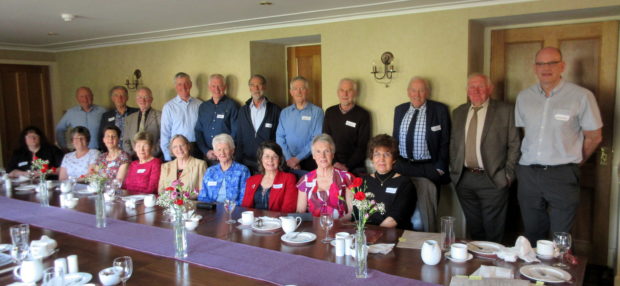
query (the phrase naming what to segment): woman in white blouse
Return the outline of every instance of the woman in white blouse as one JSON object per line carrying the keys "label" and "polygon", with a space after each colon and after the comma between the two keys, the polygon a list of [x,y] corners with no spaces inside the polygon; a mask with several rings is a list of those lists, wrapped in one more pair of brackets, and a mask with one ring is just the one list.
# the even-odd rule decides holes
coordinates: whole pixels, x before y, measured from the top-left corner
{"label": "woman in white blouse", "polygon": [[60,167],[59,178],[61,180],[65,180],[71,177],[77,178],[83,175],[89,174],[89,166],[95,164],[96,160],[100,153],[98,150],[88,148],[88,145],[91,138],[89,130],[86,127],[78,126],[73,128],[70,133],[75,151],[66,154],[63,159],[62,163]]}

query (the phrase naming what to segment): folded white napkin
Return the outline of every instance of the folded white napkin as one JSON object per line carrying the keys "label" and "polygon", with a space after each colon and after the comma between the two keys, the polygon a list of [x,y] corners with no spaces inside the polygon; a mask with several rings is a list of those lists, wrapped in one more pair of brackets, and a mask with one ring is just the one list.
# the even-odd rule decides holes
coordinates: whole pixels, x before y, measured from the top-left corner
{"label": "folded white napkin", "polygon": [[382,243],[378,244],[374,244],[369,246],[368,251],[370,253],[379,253],[384,255],[392,251],[392,250],[395,245],[396,244],[391,244]]}
{"label": "folded white napkin", "polygon": [[470,275],[475,276],[479,276],[483,278],[500,278],[511,279],[514,277],[514,273],[512,269],[500,267],[492,266],[481,265],[479,269],[478,269],[473,273]]}
{"label": "folded white napkin", "polygon": [[45,235],[43,235],[40,240],[35,240],[31,241],[30,246],[30,251],[33,256],[38,257],[44,257],[48,255],[53,252],[56,248],[57,246],[57,242],[53,239],[52,239]]}
{"label": "folded white napkin", "polygon": [[536,258],[536,254],[531,245],[528,239],[522,236],[519,236],[516,242],[514,247],[508,248],[507,247],[500,250],[497,254],[499,258],[503,259],[508,262],[515,262],[517,257],[529,263],[536,262],[541,262]]}

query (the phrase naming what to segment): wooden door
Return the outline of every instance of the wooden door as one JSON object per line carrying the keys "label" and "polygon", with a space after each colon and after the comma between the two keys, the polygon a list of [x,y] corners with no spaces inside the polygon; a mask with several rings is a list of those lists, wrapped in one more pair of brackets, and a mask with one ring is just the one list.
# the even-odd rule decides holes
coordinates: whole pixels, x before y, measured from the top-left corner
{"label": "wooden door", "polygon": [[39,127],[45,134],[50,142],[54,142],[54,125],[52,113],[48,66],[22,65],[16,65],[2,64],[0,67],[0,136],[4,165],[8,164],[8,161],[13,151],[19,144],[19,133],[26,127],[32,125]]}
{"label": "wooden door", "polygon": [[[322,88],[321,73],[321,49],[320,45],[313,45],[309,46],[289,47],[287,49],[287,67],[288,83],[293,78],[297,76],[302,76],[309,80],[310,90],[307,100],[320,107],[322,107],[322,99],[321,92]],[[293,103],[293,102],[289,93],[288,100],[289,105]],[[287,83],[287,92],[290,86]]]}
{"label": "wooden door", "polygon": [[562,52],[566,67],[562,78],[591,90],[595,95],[601,111],[603,123],[603,141],[597,152],[581,167],[581,185],[580,204],[572,232],[575,252],[589,257],[589,261],[596,264],[607,264],[611,178],[611,152],[613,133],[618,43],[618,21],[512,29],[492,31],[491,78],[496,86],[496,97],[514,103],[519,91],[537,82],[533,69],[536,51],[545,46],[558,47]]}

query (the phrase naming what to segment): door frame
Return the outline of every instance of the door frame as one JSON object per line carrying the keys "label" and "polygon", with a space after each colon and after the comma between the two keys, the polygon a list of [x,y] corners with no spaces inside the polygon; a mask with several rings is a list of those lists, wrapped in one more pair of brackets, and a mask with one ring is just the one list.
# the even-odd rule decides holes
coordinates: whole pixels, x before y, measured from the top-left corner
{"label": "door frame", "polygon": [[[60,95],[60,83],[57,64],[56,62],[46,61],[36,61],[20,60],[4,59],[0,59],[0,64],[28,65],[46,66],[48,67],[50,88],[51,104],[52,116],[54,123],[54,127],[60,119],[62,115],[62,99]],[[3,157],[1,145],[0,146],[0,165],[4,166],[9,162],[3,162]],[[3,138],[0,138],[0,144],[2,144]],[[54,140],[55,141],[53,137],[48,139]]]}
{"label": "door frame", "polygon": [[[611,171],[610,207],[609,212],[607,259],[607,266],[615,268],[616,272],[616,282],[620,285],[620,189],[620,156],[615,155],[610,162],[612,164]],[[485,25],[482,27],[483,31],[484,50],[483,57],[483,72],[489,76],[491,69],[491,34],[493,30],[539,27],[572,24],[582,24],[595,22],[616,21],[620,21],[620,16],[613,16],[611,17],[598,17],[553,21],[544,21],[525,23],[500,25]],[[614,153],[620,152],[620,48],[618,50],[618,64],[616,70],[616,97],[614,109],[614,116],[613,137],[611,138],[612,154],[614,150],[618,150]],[[620,47],[620,35],[619,36],[618,46]]]}

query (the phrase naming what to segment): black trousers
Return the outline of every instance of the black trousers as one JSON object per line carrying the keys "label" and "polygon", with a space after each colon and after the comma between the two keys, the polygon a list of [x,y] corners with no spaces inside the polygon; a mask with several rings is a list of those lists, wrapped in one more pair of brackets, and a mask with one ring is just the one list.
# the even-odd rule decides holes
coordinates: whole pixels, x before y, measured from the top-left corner
{"label": "black trousers", "polygon": [[405,176],[412,177],[421,177],[429,179],[437,188],[436,197],[438,203],[440,198],[441,182],[441,177],[431,160],[420,161],[416,162],[401,157],[400,156],[395,164],[394,169],[397,173]]}
{"label": "black trousers", "polygon": [[554,232],[569,232],[573,225],[576,212],[579,204],[580,182],[580,170],[578,165],[574,164],[545,167],[533,165],[528,166],[522,165],[517,166],[518,192],[518,197],[525,230],[525,236],[533,243],[541,239],[547,239]]}
{"label": "black trousers", "polygon": [[504,232],[506,218],[508,197],[509,197],[508,188],[504,188],[498,189],[486,173],[474,173],[464,168],[461,178],[456,186],[456,192],[460,203],[466,218],[466,226],[471,239],[478,240],[491,241],[501,243]]}

